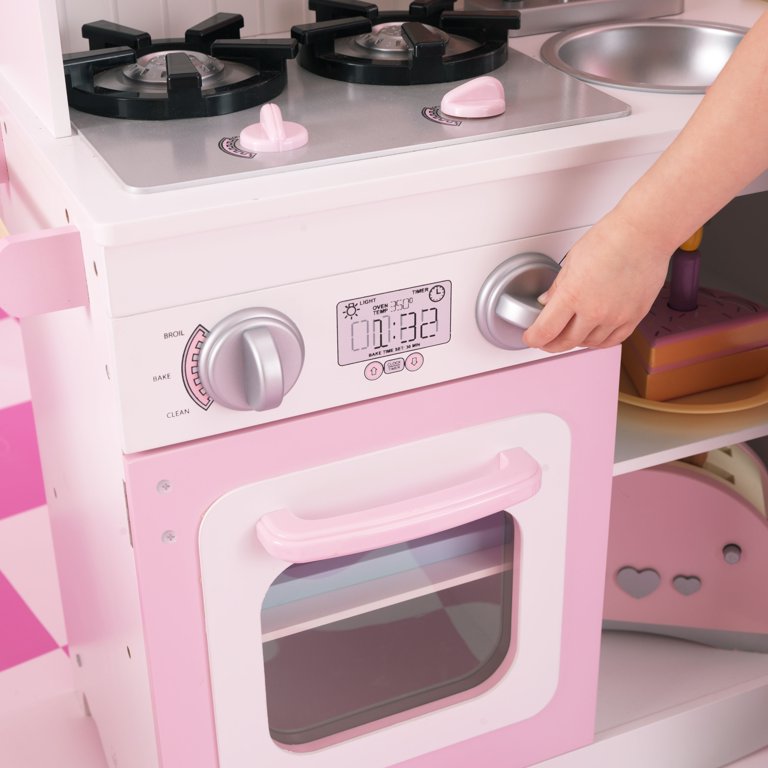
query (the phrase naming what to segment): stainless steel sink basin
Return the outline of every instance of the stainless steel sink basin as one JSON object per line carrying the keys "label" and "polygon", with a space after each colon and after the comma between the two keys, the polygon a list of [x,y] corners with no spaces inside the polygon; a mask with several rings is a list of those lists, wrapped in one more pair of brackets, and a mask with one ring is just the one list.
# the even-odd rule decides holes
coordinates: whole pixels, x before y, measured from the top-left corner
{"label": "stainless steel sink basin", "polygon": [[745,33],[745,28],[695,21],[653,20],[603,24],[571,30],[549,38],[541,48],[541,59],[563,72],[590,83],[636,90],[675,93],[703,93],[716,77]]}

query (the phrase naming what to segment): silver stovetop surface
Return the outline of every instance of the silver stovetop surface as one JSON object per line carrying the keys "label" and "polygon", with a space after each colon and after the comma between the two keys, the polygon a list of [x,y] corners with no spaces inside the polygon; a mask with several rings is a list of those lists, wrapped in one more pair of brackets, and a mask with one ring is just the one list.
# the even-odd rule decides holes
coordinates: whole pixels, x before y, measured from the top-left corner
{"label": "silver stovetop surface", "polygon": [[280,106],[284,120],[302,123],[309,131],[309,143],[301,149],[239,157],[236,139],[243,127],[259,120],[259,107],[217,117],[164,121],[134,121],[99,117],[71,110],[73,125],[130,191],[145,192],[360,159],[613,118],[628,115],[631,108],[621,101],[510,48],[508,62],[490,74],[503,83],[508,107],[503,115],[489,119],[435,122],[426,116],[458,82],[397,87],[351,84],[327,79],[301,69],[295,61],[288,61],[288,85],[274,101]]}

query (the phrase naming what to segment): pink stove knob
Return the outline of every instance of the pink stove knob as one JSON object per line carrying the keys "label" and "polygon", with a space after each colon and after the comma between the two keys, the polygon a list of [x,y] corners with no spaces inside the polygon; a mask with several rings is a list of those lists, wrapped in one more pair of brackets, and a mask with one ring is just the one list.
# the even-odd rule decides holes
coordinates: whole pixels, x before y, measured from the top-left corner
{"label": "pink stove knob", "polygon": [[304,343],[299,329],[289,318],[275,310],[264,308],[249,308],[234,313],[224,318],[213,327],[200,349],[199,370],[203,386],[215,402],[230,409],[264,411],[278,407],[297,381],[304,362]]}
{"label": "pink stove knob", "polygon": [[249,125],[241,131],[239,139],[240,146],[247,151],[256,152],[279,152],[297,149],[308,143],[308,132],[305,127],[297,123],[284,121],[279,107],[273,103],[269,103],[262,106],[260,112],[260,122]]}
{"label": "pink stove knob", "polygon": [[440,110],[443,114],[451,117],[468,118],[484,118],[498,116],[504,112],[506,108],[504,88],[499,80],[490,76],[482,76],[469,81],[453,89],[444,95],[440,105]]}

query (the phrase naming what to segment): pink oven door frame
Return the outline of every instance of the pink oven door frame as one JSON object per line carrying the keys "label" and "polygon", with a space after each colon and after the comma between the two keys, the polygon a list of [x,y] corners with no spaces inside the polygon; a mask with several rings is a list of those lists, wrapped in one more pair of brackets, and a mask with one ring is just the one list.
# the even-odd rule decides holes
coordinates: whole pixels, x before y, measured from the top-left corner
{"label": "pink oven door frame", "polygon": [[[570,432],[564,420],[550,414],[529,414],[493,421],[255,483],[227,494],[207,511],[200,530],[202,576],[214,706],[221,768],[236,768],[260,758],[273,768],[330,768],[364,763],[372,768],[388,766],[533,716],[552,698],[558,683],[568,503]],[[385,719],[386,728],[375,722],[302,747],[302,755],[275,744],[264,724],[268,722],[263,657],[259,651],[267,625],[262,625],[260,608],[272,583],[292,562],[313,562],[330,556],[356,554],[451,529],[505,509],[515,520],[514,592],[510,655],[488,681],[464,692]]]}
{"label": "pink oven door frame", "polygon": [[[563,544],[566,557],[559,580],[562,587],[558,672],[551,691],[516,722],[497,723],[487,732],[464,733],[459,740],[429,738],[421,747],[417,735],[411,751],[386,753],[373,736],[388,732],[386,728],[364,735],[381,754],[371,753],[366,762],[382,766],[399,765],[417,768],[458,768],[481,758],[488,768],[525,766],[590,742],[593,734],[615,427],[618,350],[575,353],[170,448],[125,457],[126,481],[160,762],[171,768],[184,765],[230,766],[219,760],[216,732],[230,728],[230,721],[214,723],[208,641],[201,586],[200,527],[207,511],[238,489],[295,472],[506,419],[544,414],[543,424],[562,424],[570,438],[567,497],[567,524]],[[273,747],[275,753],[297,761],[315,757],[322,752],[298,754]],[[436,711],[435,717],[472,703],[471,697]],[[287,563],[266,557],[273,579]],[[467,473],[489,461],[467,457]],[[507,448],[525,447],[512,434]],[[266,754],[251,754],[249,760],[268,759]],[[339,742],[328,754],[351,743]]]}

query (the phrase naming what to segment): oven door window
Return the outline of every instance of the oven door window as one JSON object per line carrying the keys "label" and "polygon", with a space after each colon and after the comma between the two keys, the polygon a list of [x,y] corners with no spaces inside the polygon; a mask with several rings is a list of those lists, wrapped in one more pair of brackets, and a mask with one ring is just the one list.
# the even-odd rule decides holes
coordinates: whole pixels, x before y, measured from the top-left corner
{"label": "oven door window", "polygon": [[269,727],[273,741],[286,746],[303,745],[465,692],[485,682],[509,655],[512,627],[513,519],[504,511],[474,522],[431,536],[361,554],[290,566],[271,584],[262,607],[263,650]]}

